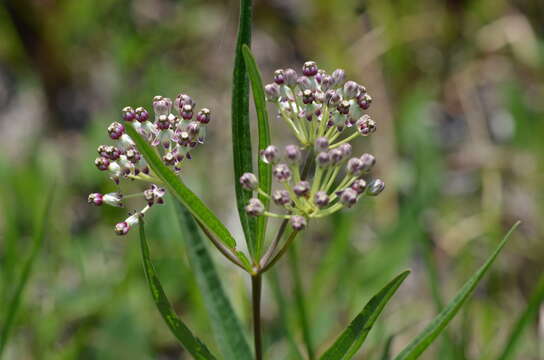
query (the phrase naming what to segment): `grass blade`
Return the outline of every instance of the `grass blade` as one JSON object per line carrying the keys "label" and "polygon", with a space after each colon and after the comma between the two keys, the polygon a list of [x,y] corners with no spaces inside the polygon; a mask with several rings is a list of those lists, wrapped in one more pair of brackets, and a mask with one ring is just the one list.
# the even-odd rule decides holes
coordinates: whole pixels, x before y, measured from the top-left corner
{"label": "grass blade", "polygon": [[239,321],[224,291],[222,284],[210,255],[205,245],[205,241],[199,232],[197,225],[185,207],[176,201],[179,222],[182,234],[187,246],[189,259],[196,276],[199,287],[201,290],[205,305],[210,317],[212,328],[223,357],[228,360],[252,360],[251,350],[245,337]]}
{"label": "grass blade", "polygon": [[0,359],[6,345],[17,313],[23,297],[26,286],[32,272],[33,266],[42,244],[45,236],[47,220],[53,199],[54,187],[47,196],[43,211],[40,215],[36,222],[30,253],[23,265],[20,277],[18,281],[12,297],[7,307],[6,318],[2,327],[0,335]]}
{"label": "grass blade", "polygon": [[480,281],[486,273],[508,240],[511,234],[518,226],[520,222],[516,222],[512,227],[500,243],[492,254],[474,275],[468,280],[455,297],[429,325],[394,359],[397,360],[406,360],[417,359],[431,344],[436,338],[445,328],[454,317],[469,297],[473,292]]}
{"label": "grass blade", "polygon": [[400,274],[391,281],[375,295],[369,301],[362,310],[355,318],[335,342],[320,358],[320,360],[344,360],[351,359],[361,347],[372,327],[387,303],[411,271],[407,270]]}
{"label": "grass blade", "polygon": [[513,327],[503,350],[497,360],[505,360],[512,359],[518,344],[518,342],[525,329],[535,317],[538,311],[540,304],[544,302],[544,272],[540,277],[540,278],[536,287],[531,296],[528,304],[525,310],[520,316]]}
{"label": "grass blade", "polygon": [[140,243],[144,270],[150,291],[154,302],[161,315],[173,334],[187,351],[196,359],[201,360],[212,360],[216,359],[210,352],[206,346],[197,338],[193,335],[189,328],[181,321],[173,309],[164,291],[150,258],[149,247],[146,239],[143,219],[140,217],[139,225]]}
{"label": "grass blade", "polygon": [[[262,78],[255,60],[248,46],[244,44],[242,47],[242,51],[245,63],[251,84],[253,96],[258,122],[258,144],[259,152],[267,147],[270,143],[270,130],[264,90]],[[260,160],[258,162],[258,175],[259,185],[265,193],[270,193],[271,185],[271,166]],[[257,229],[255,249],[256,257],[259,258],[265,238],[267,221],[268,217],[262,216],[257,219]],[[259,194],[259,198],[267,208],[269,203],[269,198]]]}
{"label": "grass blade", "polygon": [[392,335],[387,338],[381,357],[381,360],[390,360],[392,357],[391,352],[392,344],[393,346],[394,335]]}
{"label": "grass blade", "polygon": [[232,121],[231,128],[232,134],[235,187],[238,211],[241,223],[249,250],[254,257],[256,253],[256,240],[257,222],[255,218],[248,215],[244,209],[248,201],[251,196],[251,192],[244,190],[239,182],[239,178],[246,172],[253,172],[251,136],[249,117],[249,87],[248,76],[242,52],[243,45],[249,46],[251,39],[251,13],[252,7],[251,0],[241,0],[238,33],[235,51],[233,78],[231,113]]}
{"label": "grass blade", "polygon": [[131,125],[127,125],[126,130],[135,143],[138,149],[142,154],[154,173],[158,176],[180,202],[185,205],[192,215],[201,222],[213,233],[228,247],[232,249],[236,249],[236,242],[228,230],[210,209],[186,186],[177,175],[162,162],[155,149],[144,140]]}

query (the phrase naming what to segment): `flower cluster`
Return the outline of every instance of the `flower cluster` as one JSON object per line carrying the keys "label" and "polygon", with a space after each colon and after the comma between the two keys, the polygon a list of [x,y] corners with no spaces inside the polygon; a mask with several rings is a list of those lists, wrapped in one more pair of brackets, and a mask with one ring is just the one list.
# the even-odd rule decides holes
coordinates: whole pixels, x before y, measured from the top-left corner
{"label": "flower cluster", "polygon": [[[372,196],[378,195],[386,187],[382,180],[369,178],[369,173],[375,163],[375,156],[366,153],[357,157],[352,155],[351,141],[357,137],[371,135],[376,129],[376,123],[364,111],[368,109],[372,100],[365,87],[353,81],[345,81],[345,72],[339,68],[330,75],[318,68],[315,62],[309,61],[304,64],[301,77],[292,69],[279,69],[274,72],[274,82],[265,86],[266,99],[275,104],[278,110],[278,115],[290,128],[301,145],[287,145],[282,153],[274,144],[269,146],[261,152],[261,160],[273,167],[273,176],[283,187],[267,195],[260,187],[254,174],[246,173],[239,179],[244,188],[269,199],[284,211],[280,214],[269,211],[257,197],[251,198],[245,210],[252,216],[267,216],[288,219],[295,230],[300,230],[305,227],[309,218],[317,218],[329,215],[345,207],[352,207],[363,195]],[[306,177],[301,168],[313,168],[313,176]],[[305,164],[303,164],[303,152],[307,153]]]}
{"label": "flower cluster", "polygon": [[[147,212],[153,204],[162,204],[166,190],[158,186],[163,182],[152,173],[143,157],[136,148],[134,142],[125,131],[125,126],[133,126],[136,131],[153,146],[158,148],[164,163],[179,174],[185,159],[191,159],[190,151],[204,142],[206,135],[206,128],[210,121],[210,110],[204,108],[194,114],[195,104],[192,98],[186,94],[179,94],[173,102],[170,98],[159,96],[153,98],[154,119],[150,118],[148,111],[142,107],[134,109],[129,106],[122,109],[122,122],[113,122],[107,129],[109,136],[116,144],[110,145],[100,145],[97,150],[99,156],[95,160],[95,164],[98,169],[109,173],[111,179],[119,186],[121,179],[137,180],[150,183],[150,187],[140,193],[123,196],[121,192],[114,192],[106,194],[94,193],[89,195],[88,202],[93,205],[99,206],[103,204],[120,207],[124,206],[122,200],[131,197],[142,197],[147,204],[140,212],[132,214],[127,219],[115,225],[115,232],[120,235],[126,235],[131,227],[138,222],[138,216]],[[172,113],[174,107],[176,114]]]}

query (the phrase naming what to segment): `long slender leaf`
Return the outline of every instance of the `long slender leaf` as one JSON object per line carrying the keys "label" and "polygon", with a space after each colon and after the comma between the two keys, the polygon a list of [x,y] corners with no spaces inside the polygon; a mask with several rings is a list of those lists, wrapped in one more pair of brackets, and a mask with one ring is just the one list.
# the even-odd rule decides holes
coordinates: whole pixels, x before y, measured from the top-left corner
{"label": "long slender leaf", "polygon": [[23,265],[20,277],[17,282],[13,295],[7,306],[6,317],[4,320],[0,335],[0,359],[7,343],[10,333],[24,294],[25,289],[33,269],[33,266],[43,242],[47,228],[46,227],[50,209],[53,199],[54,189],[51,190],[46,198],[43,213],[39,213],[39,218],[37,219],[32,242],[32,247],[29,255]]}
{"label": "long slender leaf", "polygon": [[381,357],[381,360],[390,360],[392,356],[391,354],[391,350],[393,343],[394,337],[396,336],[392,335],[387,338]]}
{"label": "long slender leaf", "polygon": [[190,329],[179,318],[172,307],[164,291],[156,272],[150,257],[149,247],[146,239],[143,219],[140,217],[139,225],[140,241],[143,264],[144,269],[149,288],[154,302],[161,315],[173,334],[183,346],[195,359],[202,360],[212,360],[216,359],[202,342],[198,338],[194,336]]}
{"label": "long slender leaf", "polygon": [[375,322],[383,310],[385,306],[410,272],[408,269],[400,274],[391,281],[375,295],[370,299],[363,309],[354,319],[343,333],[339,337],[335,342],[320,358],[320,360],[347,360],[352,358],[361,347]]}
{"label": "long slender leaf", "polygon": [[[259,152],[270,145],[270,130],[264,90],[262,78],[255,60],[248,46],[244,44],[242,48],[245,63],[251,83],[253,96],[258,122],[258,133],[259,139],[258,144]],[[271,166],[260,160],[258,162],[258,178],[260,188],[266,193],[270,193],[271,185]],[[265,238],[267,221],[268,217],[262,216],[257,219],[257,231],[255,248],[256,256],[259,259]],[[267,208],[269,203],[269,198],[259,194],[259,198]]]}
{"label": "long slender leaf", "polygon": [[251,351],[239,321],[224,291],[223,286],[217,272],[211,257],[205,245],[205,241],[198,229],[197,225],[185,207],[181,203],[176,203],[179,222],[182,234],[188,249],[188,256],[193,269],[195,272],[198,284],[203,296],[206,308],[209,314],[213,331],[222,354],[225,359],[230,360],[252,360]]}
{"label": "long slender leaf", "polygon": [[518,226],[520,222],[516,222],[512,227],[500,243],[492,254],[480,268],[464,285],[454,298],[428,326],[394,359],[399,360],[417,359],[432,343],[454,317],[475,289],[478,284],[495,260],[500,252],[507,242],[511,234]]}
{"label": "long slender leaf", "polygon": [[135,143],[139,151],[141,152],[154,173],[161,179],[179,201],[184,204],[194,217],[204,224],[212,232],[219,237],[222,242],[231,249],[236,249],[236,242],[228,230],[210,209],[186,186],[177,175],[162,162],[155,149],[148,144],[136,131],[132,126],[126,126],[126,130]]}
{"label": "long slender leaf", "polygon": [[246,213],[244,208],[252,194],[243,189],[238,179],[246,172],[253,172],[251,136],[249,117],[249,86],[248,77],[242,51],[242,45],[250,45],[251,37],[251,19],[252,5],[251,0],[241,0],[238,33],[235,51],[231,111],[232,122],[231,126],[232,130],[233,156],[234,165],[235,187],[238,211],[240,219],[248,247],[254,257],[256,253],[256,239],[257,223],[255,218],[250,216]]}
{"label": "long slender leaf", "polygon": [[540,277],[540,278],[530,298],[527,306],[516,322],[511,331],[505,346],[497,360],[505,360],[512,359],[520,339],[525,329],[535,317],[538,311],[540,304],[544,302],[544,272]]}

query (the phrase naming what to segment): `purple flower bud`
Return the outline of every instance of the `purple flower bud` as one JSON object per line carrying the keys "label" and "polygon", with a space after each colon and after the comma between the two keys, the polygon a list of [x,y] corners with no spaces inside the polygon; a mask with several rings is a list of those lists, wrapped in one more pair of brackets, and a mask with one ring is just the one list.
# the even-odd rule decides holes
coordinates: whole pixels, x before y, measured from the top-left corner
{"label": "purple flower bud", "polygon": [[123,135],[125,130],[124,126],[120,123],[116,122],[113,122],[107,129],[108,132],[111,139],[116,140],[117,140]]}
{"label": "purple flower bud", "polygon": [[263,161],[268,164],[275,164],[278,160],[279,155],[279,151],[277,147],[273,145],[269,145],[268,147],[261,151],[261,156]]}
{"label": "purple flower bud", "polygon": [[334,80],[332,77],[332,76],[327,75],[323,77],[321,81],[321,89],[322,91],[326,91],[330,89],[333,85],[334,84]]}
{"label": "purple flower bud", "polygon": [[346,143],[341,145],[337,148],[341,150],[344,158],[351,156],[352,152],[352,146],[348,143]]}
{"label": "purple flower bud", "polygon": [[210,121],[211,117],[211,113],[209,109],[205,108],[202,108],[198,113],[196,117],[196,120],[200,123],[204,125],[208,124]]}
{"label": "purple flower bud", "polygon": [[161,130],[165,130],[169,129],[170,125],[170,122],[167,116],[168,115],[160,115],[157,120],[156,125],[157,129]]}
{"label": "purple flower bud", "polygon": [[307,196],[310,190],[310,185],[308,181],[301,181],[293,187],[293,191],[297,196],[302,197],[304,196],[305,197]]}
{"label": "purple flower bud", "polygon": [[347,115],[349,112],[350,105],[349,101],[345,100],[344,100],[338,104],[337,109],[340,114]]}
{"label": "purple flower bud", "polygon": [[176,109],[180,110],[180,112],[184,105],[191,105],[191,107],[194,106],[194,103],[192,99],[189,95],[181,93],[176,97],[175,101],[175,105]]}
{"label": "purple flower bud", "polygon": [[351,188],[357,192],[358,194],[362,194],[366,189],[367,185],[366,181],[363,179],[357,179],[351,184]]}
{"label": "purple flower bud", "polygon": [[290,180],[291,176],[291,171],[289,168],[286,164],[279,164],[274,167],[273,172],[274,177],[278,180],[278,181],[283,182]]}
{"label": "purple flower bud", "polygon": [[191,120],[193,116],[193,105],[188,104],[184,104],[180,111],[180,115],[181,115],[183,119],[187,120]]}
{"label": "purple flower bud", "polygon": [[192,139],[193,139],[198,136],[200,130],[200,126],[198,122],[193,121],[187,125],[187,131]]}
{"label": "purple flower bud", "polygon": [[247,172],[243,174],[240,178],[240,182],[243,188],[247,190],[252,191],[257,189],[259,184],[257,179],[255,175],[252,173]]}
{"label": "purple flower bud", "polygon": [[156,116],[165,115],[167,116],[171,111],[172,103],[171,99],[163,97],[159,95],[153,98],[153,108],[156,115]]}
{"label": "purple flower bud", "polygon": [[376,123],[367,115],[365,115],[359,119],[356,124],[358,128],[358,130],[363,136],[367,136],[376,131]]}
{"label": "purple flower bud", "polygon": [[344,156],[344,155],[341,149],[337,148],[330,150],[328,154],[331,162],[333,166],[339,163],[343,160]]}
{"label": "purple flower bud", "polygon": [[103,157],[97,157],[94,162],[96,166],[99,170],[104,171],[108,170],[110,163],[110,162],[107,158]]}
{"label": "purple flower bud", "polygon": [[99,193],[90,193],[88,197],[88,203],[92,205],[99,206],[101,206],[103,203],[103,195]]}
{"label": "purple flower bud", "polygon": [[325,94],[325,101],[330,105],[328,106],[334,107],[338,105],[342,99],[342,97],[335,91],[331,89],[329,89]]}
{"label": "purple flower bud", "polygon": [[134,164],[138,163],[141,159],[141,155],[137,150],[133,149],[128,149],[125,155],[128,160],[132,163]]}
{"label": "purple flower bud", "polygon": [[380,179],[375,179],[369,184],[367,192],[367,195],[373,196],[377,196],[379,194],[383,191],[385,187],[385,183]]}
{"label": "purple flower bud", "polygon": [[146,189],[144,192],[144,198],[149,206],[152,206],[154,203],[154,197],[153,190],[151,189]]}
{"label": "purple flower bud", "polygon": [[97,149],[98,154],[102,157],[109,157],[107,153],[107,152],[109,145],[99,145],[99,147]]}
{"label": "purple flower bud", "polygon": [[341,86],[345,78],[345,71],[342,69],[337,69],[332,73],[332,77],[334,80],[334,84],[337,86]]}
{"label": "purple flower bud", "polygon": [[302,91],[307,90],[312,90],[312,83],[309,78],[305,76],[302,76],[297,79],[297,83],[299,87]]}
{"label": "purple flower bud", "polygon": [[277,190],[272,194],[272,198],[275,203],[280,206],[284,206],[290,203],[291,201],[288,191],[284,190]]}
{"label": "purple flower bud", "polygon": [[344,85],[343,90],[344,88],[344,96],[349,99],[355,98],[358,94],[359,89],[359,85],[356,82],[352,81],[347,81]]}
{"label": "purple flower bud", "polygon": [[327,75],[325,70],[321,69],[319,69],[317,74],[315,75],[315,79],[317,82],[317,83],[321,84],[322,81],[325,76]]}
{"label": "purple flower bud", "polygon": [[307,105],[307,104],[311,104],[315,99],[314,95],[312,91],[308,89],[307,89],[303,91],[302,96],[303,103]]}
{"label": "purple flower bud", "polygon": [[372,97],[370,95],[367,94],[361,95],[358,100],[358,105],[362,108],[360,109],[366,110],[369,108],[372,101]]}
{"label": "purple flower bud", "polygon": [[167,165],[174,165],[176,161],[176,159],[175,155],[171,152],[167,152],[163,157],[163,162]]}
{"label": "purple flower bud", "polygon": [[122,109],[122,118],[125,122],[126,121],[130,122],[134,120],[136,115],[132,107],[128,106]]}
{"label": "purple flower bud", "polygon": [[329,146],[329,142],[327,138],[325,137],[320,137],[316,139],[315,144],[315,148],[316,152],[321,152],[328,151]]}
{"label": "purple flower bud", "polygon": [[294,87],[297,83],[297,80],[298,76],[295,70],[294,70],[290,68],[284,70],[285,84],[290,87]]}
{"label": "purple flower bud", "polygon": [[284,84],[285,80],[285,75],[283,69],[279,69],[274,72],[274,82],[279,85],[280,85]]}
{"label": "purple flower bud", "polygon": [[287,161],[291,164],[297,164],[301,161],[302,155],[299,147],[295,145],[287,145],[285,148],[285,152]]}
{"label": "purple flower bud", "polygon": [[340,192],[339,199],[341,203],[348,207],[352,206],[356,203],[358,198],[358,194],[354,189],[350,188],[346,188]]}
{"label": "purple flower bud", "polygon": [[329,153],[325,152],[320,152],[316,157],[316,162],[318,166],[323,168],[328,166],[330,163],[330,158]]}
{"label": "purple flower bud", "polygon": [[318,69],[317,64],[313,61],[309,61],[305,62],[302,68],[302,71],[305,76],[309,76],[310,77],[314,76],[318,73]]}
{"label": "purple flower bud", "polygon": [[315,195],[314,199],[314,203],[320,208],[322,208],[326,207],[329,203],[330,200],[328,194],[324,191],[318,191]]}
{"label": "purple flower bud", "polygon": [[260,216],[264,214],[265,208],[262,202],[257,198],[251,198],[245,208],[245,210],[249,215],[254,216]]}
{"label": "purple flower bud", "polygon": [[306,220],[303,216],[295,215],[290,218],[290,223],[293,229],[297,231],[303,230],[307,225]]}
{"label": "purple flower bud", "polygon": [[358,158],[352,158],[347,162],[346,169],[349,175],[353,176],[357,176],[361,175],[363,166],[363,162]]}
{"label": "purple flower bud", "polygon": [[118,192],[112,192],[114,193],[110,193],[103,195],[102,199],[104,203],[105,203],[111,206],[118,207],[123,207],[122,200],[122,194]]}
{"label": "purple flower bud", "polygon": [[363,166],[362,170],[366,172],[370,171],[375,164],[376,160],[374,156],[370,154],[366,153],[364,153],[360,158],[363,164]]}
{"label": "purple flower bud", "polygon": [[265,92],[266,97],[268,101],[274,102],[278,101],[278,100],[280,96],[280,89],[278,85],[274,83],[272,83],[266,85],[264,90]]}
{"label": "purple flower bud", "polygon": [[116,224],[114,230],[116,234],[121,236],[125,235],[129,232],[130,228],[129,224],[125,221],[124,222],[120,222]]}
{"label": "purple flower bud", "polygon": [[147,110],[146,109],[142,107],[138,107],[135,111],[135,117],[138,122],[142,123],[146,122],[149,118],[149,114]]}

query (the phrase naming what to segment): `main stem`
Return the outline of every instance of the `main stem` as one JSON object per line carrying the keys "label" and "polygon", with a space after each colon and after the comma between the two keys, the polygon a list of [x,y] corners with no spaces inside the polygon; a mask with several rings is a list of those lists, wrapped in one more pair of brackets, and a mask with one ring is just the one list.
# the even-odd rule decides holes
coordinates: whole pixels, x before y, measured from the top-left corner
{"label": "main stem", "polygon": [[262,352],[262,340],[261,317],[261,303],[262,281],[262,274],[257,274],[252,276],[252,296],[253,318],[254,335],[255,357],[256,360],[262,360],[263,357]]}

